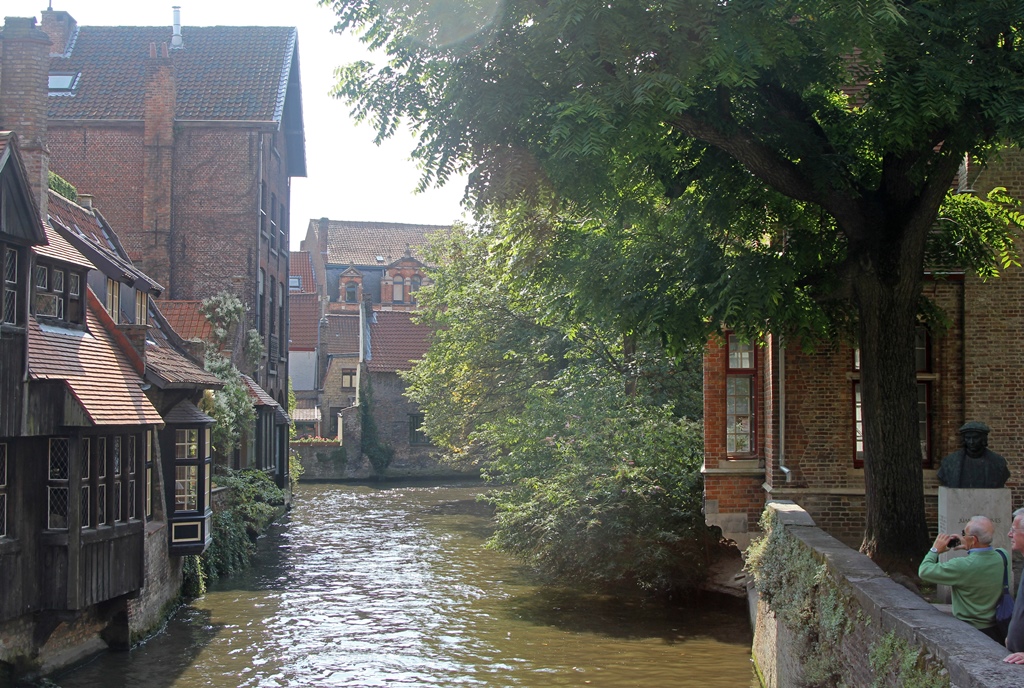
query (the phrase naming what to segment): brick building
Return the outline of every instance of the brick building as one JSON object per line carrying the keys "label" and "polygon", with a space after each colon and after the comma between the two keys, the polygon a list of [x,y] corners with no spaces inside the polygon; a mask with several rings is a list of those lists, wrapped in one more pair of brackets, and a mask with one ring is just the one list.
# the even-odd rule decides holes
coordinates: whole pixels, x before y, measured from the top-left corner
{"label": "brick building", "polygon": [[[708,344],[704,360],[705,512],[707,524],[720,526],[725,536],[744,546],[756,532],[759,516],[767,499],[792,499],[809,512],[817,524],[851,546],[858,546],[863,536],[865,517],[863,449],[860,439],[860,413],[858,351],[842,343],[807,355],[795,341],[787,344],[774,335],[750,345],[727,333]],[[930,524],[937,524],[937,471],[942,458],[961,446],[957,430],[966,420],[979,420],[991,426],[990,447],[1008,460],[1014,506],[1024,502],[1024,377],[1024,343],[1019,334],[1024,326],[1024,270],[1016,266],[985,283],[973,274],[926,274],[922,293],[945,313],[949,327],[940,334],[919,327],[917,346],[918,411],[926,507]],[[1016,198],[1024,198],[1024,155],[1009,151],[1001,162],[979,173],[975,192],[985,194],[994,186],[1005,186]]]}
{"label": "brick building", "polygon": [[364,439],[359,409],[368,402],[380,440],[393,451],[392,474],[411,475],[437,469],[431,456],[432,446],[420,430],[422,417],[417,406],[404,396],[405,384],[400,375],[428,350],[430,329],[413,321],[418,288],[429,283],[428,267],[420,258],[429,233],[447,228],[442,226],[389,223],[336,221],[323,218],[310,221],[299,258],[310,262],[309,272],[316,277],[315,295],[322,310],[310,312],[305,321],[292,320],[293,344],[303,342],[308,349],[316,333],[317,403],[321,435],[341,437],[343,446],[352,447]]}
{"label": "brick building", "polygon": [[287,406],[287,346],[290,177],[306,175],[297,32],[287,27],[181,27],[175,9],[173,25],[162,27],[81,27],[66,11],[43,10],[41,28],[51,41],[48,62],[48,138],[51,168],[74,185],[89,189],[120,234],[129,257],[138,268],[166,287],[162,298],[197,301],[227,291],[239,297],[246,307],[246,328],[255,328],[262,336],[265,354],[257,370],[247,366],[241,356],[234,362],[282,406]]}

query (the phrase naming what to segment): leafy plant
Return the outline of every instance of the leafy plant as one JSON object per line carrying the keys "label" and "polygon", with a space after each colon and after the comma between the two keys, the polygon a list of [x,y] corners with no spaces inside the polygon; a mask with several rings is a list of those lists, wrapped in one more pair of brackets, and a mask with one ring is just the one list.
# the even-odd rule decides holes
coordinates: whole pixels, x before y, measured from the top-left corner
{"label": "leafy plant", "polygon": [[54,191],[59,195],[73,202],[77,202],[78,196],[76,187],[69,182],[52,171],[49,171],[48,184],[49,188]]}
{"label": "leafy plant", "polygon": [[218,354],[210,353],[205,358],[205,368],[225,383],[221,390],[207,390],[199,405],[201,409],[216,420],[212,430],[212,443],[215,455],[222,465],[238,445],[241,438],[252,426],[255,420],[255,404],[240,373],[228,359]]}
{"label": "leafy plant", "polygon": [[214,514],[212,522],[212,534],[213,542],[201,558],[203,571],[207,579],[214,579],[247,568],[254,553],[257,539],[281,511],[284,504],[284,494],[265,472],[257,470],[229,471],[216,477],[217,485],[229,488],[229,507]]}

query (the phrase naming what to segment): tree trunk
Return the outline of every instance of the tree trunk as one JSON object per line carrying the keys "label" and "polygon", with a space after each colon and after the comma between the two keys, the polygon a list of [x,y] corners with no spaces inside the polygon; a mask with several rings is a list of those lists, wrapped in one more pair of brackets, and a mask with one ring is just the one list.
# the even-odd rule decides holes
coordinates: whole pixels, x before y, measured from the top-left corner
{"label": "tree trunk", "polygon": [[887,571],[915,572],[929,540],[924,508],[922,460],[919,437],[918,404],[915,357],[915,334],[920,286],[921,260],[917,251],[898,250],[891,246],[889,251],[879,251],[855,280],[854,289],[859,309],[860,381],[865,451],[866,530],[861,550]]}

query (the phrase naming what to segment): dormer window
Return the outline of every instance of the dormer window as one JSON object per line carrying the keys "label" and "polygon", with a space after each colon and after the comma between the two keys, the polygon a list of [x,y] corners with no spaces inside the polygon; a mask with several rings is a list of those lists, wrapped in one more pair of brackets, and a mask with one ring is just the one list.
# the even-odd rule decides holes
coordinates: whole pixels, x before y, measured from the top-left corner
{"label": "dormer window", "polygon": [[404,282],[402,277],[395,277],[393,285],[393,303],[404,303]]}
{"label": "dormer window", "polygon": [[68,272],[65,268],[40,263],[35,266],[33,281],[34,294],[32,304],[34,314],[39,318],[58,320],[74,324],[81,323],[81,296],[80,291],[81,279],[80,275]]}
{"label": "dormer window", "polygon": [[301,283],[301,276],[291,275],[289,278],[289,291],[293,292],[297,291],[301,291],[302,286]]}

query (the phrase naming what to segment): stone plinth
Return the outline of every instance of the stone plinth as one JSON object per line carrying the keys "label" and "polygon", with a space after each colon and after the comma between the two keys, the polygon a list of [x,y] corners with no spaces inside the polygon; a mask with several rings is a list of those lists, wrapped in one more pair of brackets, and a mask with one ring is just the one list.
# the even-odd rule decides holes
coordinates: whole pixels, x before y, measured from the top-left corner
{"label": "stone plinth", "polygon": [[[988,489],[949,488],[940,485],[938,493],[938,533],[960,534],[972,516],[980,515],[989,517],[994,525],[994,535],[993,546],[1010,551],[1008,531],[1012,521],[1012,503],[1011,492],[1008,488]],[[937,586],[937,602],[948,603],[950,599],[949,586]],[[938,557],[942,563],[956,557],[967,555],[965,549],[945,552]],[[1013,574],[1011,561],[1010,574],[1010,589],[1013,590]]]}

